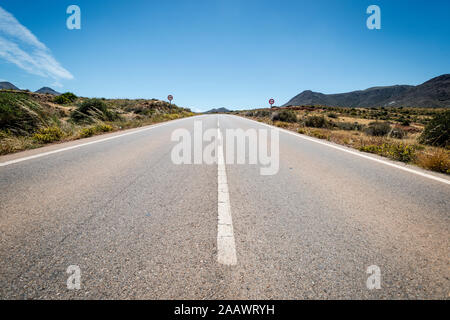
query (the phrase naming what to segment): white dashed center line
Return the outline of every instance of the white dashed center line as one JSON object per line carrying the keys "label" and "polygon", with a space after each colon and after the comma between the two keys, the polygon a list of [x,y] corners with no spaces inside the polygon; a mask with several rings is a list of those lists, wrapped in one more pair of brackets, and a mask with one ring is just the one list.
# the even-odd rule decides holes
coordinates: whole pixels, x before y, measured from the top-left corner
{"label": "white dashed center line", "polygon": [[218,139],[217,151],[218,177],[218,231],[217,238],[218,258],[218,262],[225,265],[236,265],[237,263],[234,234],[232,221],[231,210],[225,163],[224,157],[223,138],[219,126],[219,117],[217,121]]}

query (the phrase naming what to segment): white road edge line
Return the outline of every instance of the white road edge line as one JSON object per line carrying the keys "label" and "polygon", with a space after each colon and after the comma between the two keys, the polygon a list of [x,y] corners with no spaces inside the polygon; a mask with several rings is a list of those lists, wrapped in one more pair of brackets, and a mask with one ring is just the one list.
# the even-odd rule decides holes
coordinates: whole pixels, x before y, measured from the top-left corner
{"label": "white road edge line", "polygon": [[217,161],[218,169],[217,173],[218,181],[218,228],[217,239],[218,261],[220,264],[229,265],[237,265],[237,260],[234,234],[232,220],[229,193],[227,181],[226,168],[224,159],[223,138],[220,130],[219,119],[219,115],[217,118]]}
{"label": "white road edge line", "polygon": [[28,160],[34,159],[42,157],[49,155],[80,148],[85,146],[103,142],[119,138],[125,136],[131,135],[146,131],[177,122],[191,118],[192,117],[184,118],[163,123],[155,125],[145,128],[134,131],[121,134],[106,138],[93,141],[72,146],[51,151],[41,153],[26,157],[16,159],[0,163],[0,167],[22,162]]}
{"label": "white road edge line", "polygon": [[283,129],[253,120],[242,117],[238,117],[249,121],[258,123],[258,124],[266,126],[294,136],[320,144],[345,152],[373,161],[387,165],[398,169],[418,175],[427,178],[446,184],[450,185],[450,180],[442,178],[429,174],[422,172],[406,167],[401,166],[384,160],[375,158],[357,151],[348,150],[342,147],[311,138],[288,130]]}

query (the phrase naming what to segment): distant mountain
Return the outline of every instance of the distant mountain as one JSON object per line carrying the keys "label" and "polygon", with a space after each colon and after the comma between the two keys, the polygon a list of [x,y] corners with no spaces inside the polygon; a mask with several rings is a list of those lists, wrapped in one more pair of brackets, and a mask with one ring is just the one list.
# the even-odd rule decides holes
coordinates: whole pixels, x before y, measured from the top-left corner
{"label": "distant mountain", "polygon": [[9,82],[0,82],[0,89],[15,90],[20,90],[20,89],[16,87],[16,86]]}
{"label": "distant mountain", "polygon": [[231,112],[231,111],[227,109],[222,107],[223,108],[212,109],[204,113],[224,113]]}
{"label": "distant mountain", "polygon": [[42,87],[42,88],[34,92],[36,93],[47,94],[56,95],[60,95],[60,93],[56,91],[51,88],[47,87]]}
{"label": "distant mountain", "polygon": [[301,93],[293,98],[283,106],[317,105],[345,107],[379,107],[383,106],[428,107],[450,107],[450,74],[445,74],[434,78],[418,86],[404,85],[399,85],[380,87],[375,87],[364,90],[338,94],[324,94],[308,90]]}

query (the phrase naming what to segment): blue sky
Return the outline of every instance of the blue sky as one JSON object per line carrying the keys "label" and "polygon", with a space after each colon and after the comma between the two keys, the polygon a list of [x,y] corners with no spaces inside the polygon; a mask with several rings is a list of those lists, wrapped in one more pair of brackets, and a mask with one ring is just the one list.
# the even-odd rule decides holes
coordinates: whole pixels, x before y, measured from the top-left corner
{"label": "blue sky", "polygon": [[[8,39],[17,42],[33,58],[38,54],[38,62],[19,67],[12,55],[5,59],[5,47],[2,54],[2,24],[0,20],[0,79],[9,81],[21,88],[36,90],[43,86],[53,86],[60,91],[72,91],[81,96],[116,98],[152,98],[165,99],[171,93],[176,104],[198,110],[206,110],[213,107],[248,108],[267,106],[269,98],[273,97],[281,105],[303,90],[337,93],[381,85],[404,84],[419,84],[433,77],[450,72],[450,0],[425,1],[382,1],[346,0],[324,1],[206,0],[162,1],[136,0],[130,1],[70,0],[0,0],[0,8],[10,14],[36,38],[37,42],[29,36],[23,45],[23,39]],[[81,30],[67,30],[66,25],[66,7],[76,3],[81,9]],[[369,30],[366,26],[366,7],[376,3],[381,9],[381,30]],[[11,25],[3,23],[4,29]]]}

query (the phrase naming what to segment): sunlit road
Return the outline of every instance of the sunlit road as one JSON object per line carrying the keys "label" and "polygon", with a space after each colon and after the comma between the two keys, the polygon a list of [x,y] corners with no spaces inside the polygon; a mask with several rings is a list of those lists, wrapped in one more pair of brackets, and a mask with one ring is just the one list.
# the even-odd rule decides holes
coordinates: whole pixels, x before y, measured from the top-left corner
{"label": "sunlit road", "polygon": [[[274,175],[260,175],[260,165],[244,164],[225,164],[226,174],[221,179],[218,164],[175,164],[171,156],[176,141],[170,141],[175,129],[184,128],[192,132],[196,121],[202,121],[203,130],[220,128],[226,144],[226,129],[270,129],[250,120],[228,115],[209,115],[184,119],[148,127],[42,148],[0,158],[0,298],[5,299],[258,299],[332,299],[357,298],[368,299],[389,298],[414,299],[433,298],[448,299],[450,292],[449,244],[450,185],[447,177],[413,168],[418,174],[366,158],[330,146],[325,142],[281,131],[279,135],[279,171]],[[232,218],[225,226],[231,226],[233,241],[219,249],[221,183],[226,184],[227,207]],[[66,269],[71,265],[79,266],[81,273],[80,289],[68,289]],[[374,265],[381,271],[380,289],[369,290],[366,285],[368,277],[367,268]],[[221,264],[218,258],[223,249],[226,254],[235,255],[235,263]]]}

